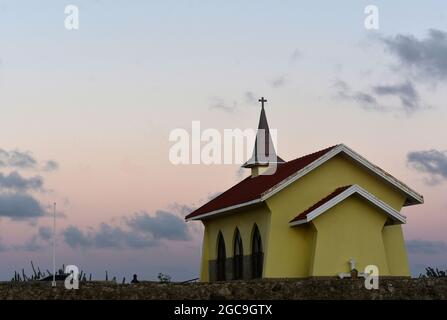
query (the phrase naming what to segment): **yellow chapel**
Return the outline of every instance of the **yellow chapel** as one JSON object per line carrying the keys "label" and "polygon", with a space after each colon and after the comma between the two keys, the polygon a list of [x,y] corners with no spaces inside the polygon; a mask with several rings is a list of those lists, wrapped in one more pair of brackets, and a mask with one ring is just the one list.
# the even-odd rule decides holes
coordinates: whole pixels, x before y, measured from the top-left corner
{"label": "yellow chapel", "polygon": [[341,277],[353,271],[361,274],[367,265],[377,266],[380,276],[410,277],[410,273],[402,226],[407,220],[400,212],[403,206],[422,204],[424,197],[344,144],[335,145],[286,162],[275,153],[263,104],[267,101],[263,98],[258,130],[264,135],[261,148],[256,140],[252,158],[242,166],[251,170],[251,175],[186,216],[187,221],[200,220],[204,226],[200,280],[204,282],[246,279],[266,278]]}

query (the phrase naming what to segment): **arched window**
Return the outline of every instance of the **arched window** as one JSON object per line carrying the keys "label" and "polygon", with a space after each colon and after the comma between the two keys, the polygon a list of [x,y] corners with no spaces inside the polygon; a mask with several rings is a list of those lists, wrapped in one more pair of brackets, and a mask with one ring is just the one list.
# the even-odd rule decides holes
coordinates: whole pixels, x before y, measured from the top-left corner
{"label": "arched window", "polygon": [[225,272],[226,252],[224,239],[222,234],[220,231],[219,233],[217,245],[217,281],[226,281]]}
{"label": "arched window", "polygon": [[252,277],[255,278],[262,278],[263,264],[263,257],[262,242],[260,233],[258,228],[256,224],[255,224],[252,236],[252,260],[251,258],[252,266]]}
{"label": "arched window", "polygon": [[234,279],[238,280],[243,278],[243,249],[242,240],[238,229],[236,228],[234,241],[233,256],[233,264],[234,262],[233,269]]}

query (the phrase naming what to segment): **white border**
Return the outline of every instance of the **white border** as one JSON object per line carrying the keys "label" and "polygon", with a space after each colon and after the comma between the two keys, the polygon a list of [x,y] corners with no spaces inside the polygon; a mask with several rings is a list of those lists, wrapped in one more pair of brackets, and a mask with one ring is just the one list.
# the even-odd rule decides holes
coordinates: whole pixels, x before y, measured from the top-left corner
{"label": "white border", "polygon": [[406,223],[406,217],[364,189],[357,185],[353,185],[338,195],[307,214],[306,219],[302,219],[297,221],[289,222],[289,226],[294,226],[306,223],[311,221],[320,215],[344,200],[350,196],[355,193],[358,194],[390,215],[394,220],[404,224]]}

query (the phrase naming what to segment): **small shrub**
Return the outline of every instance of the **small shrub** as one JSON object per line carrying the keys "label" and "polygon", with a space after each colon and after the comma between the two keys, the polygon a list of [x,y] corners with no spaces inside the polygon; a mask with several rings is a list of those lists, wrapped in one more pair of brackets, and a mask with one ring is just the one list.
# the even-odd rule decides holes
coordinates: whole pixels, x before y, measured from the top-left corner
{"label": "small shrub", "polygon": [[171,276],[167,274],[160,273],[159,272],[158,277],[159,282],[163,283],[167,283],[171,282]]}
{"label": "small shrub", "polygon": [[428,267],[424,270],[426,270],[425,274],[420,274],[419,278],[443,278],[447,277],[447,271],[440,270],[437,268]]}

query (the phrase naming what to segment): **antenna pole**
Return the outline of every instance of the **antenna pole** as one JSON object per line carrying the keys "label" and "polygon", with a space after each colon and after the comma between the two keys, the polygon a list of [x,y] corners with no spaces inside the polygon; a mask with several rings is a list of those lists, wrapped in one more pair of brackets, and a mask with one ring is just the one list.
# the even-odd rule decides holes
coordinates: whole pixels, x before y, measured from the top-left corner
{"label": "antenna pole", "polygon": [[55,259],[56,251],[55,249],[56,245],[56,202],[54,202],[53,205],[53,276],[52,287],[56,287],[56,257]]}

